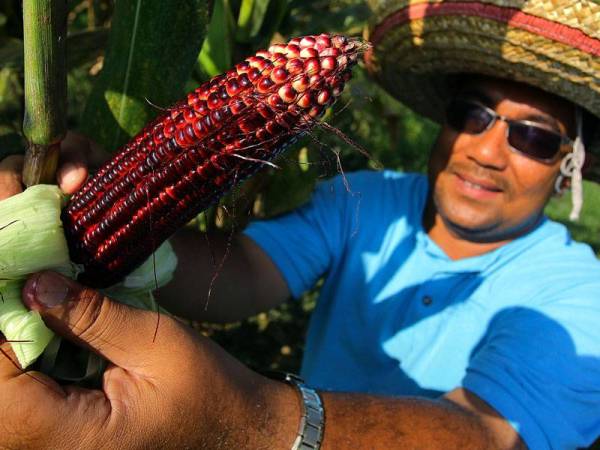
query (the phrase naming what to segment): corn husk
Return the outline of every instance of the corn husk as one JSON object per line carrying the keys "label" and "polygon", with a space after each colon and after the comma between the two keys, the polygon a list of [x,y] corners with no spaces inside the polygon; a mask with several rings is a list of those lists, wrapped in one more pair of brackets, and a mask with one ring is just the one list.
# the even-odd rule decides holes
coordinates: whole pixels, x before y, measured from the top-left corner
{"label": "corn husk", "polygon": [[[20,365],[25,368],[32,364],[42,353],[53,339],[54,335],[46,326],[38,313],[27,310],[21,300],[21,291],[28,274],[47,269],[54,270],[72,278],[76,277],[81,268],[71,262],[60,216],[61,210],[65,199],[58,187],[51,185],[35,185],[21,193],[0,202],[0,331],[11,344]],[[105,290],[107,295],[136,307],[147,309],[157,309],[152,295],[152,291],[170,281],[178,261],[169,243],[165,242],[148,261],[134,271],[122,282]]]}

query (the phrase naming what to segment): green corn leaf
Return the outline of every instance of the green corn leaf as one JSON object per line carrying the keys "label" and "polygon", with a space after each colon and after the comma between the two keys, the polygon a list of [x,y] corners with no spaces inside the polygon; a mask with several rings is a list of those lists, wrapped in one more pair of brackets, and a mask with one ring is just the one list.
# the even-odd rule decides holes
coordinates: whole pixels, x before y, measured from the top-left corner
{"label": "green corn leaf", "polygon": [[[238,26],[236,36],[237,40],[243,43],[247,43],[258,35],[262,27],[265,20],[265,16],[271,0],[243,0],[241,6],[238,18]],[[276,0],[275,3],[285,3],[285,0]]]}
{"label": "green corn leaf", "polygon": [[116,2],[103,69],[95,82],[82,118],[82,131],[109,150],[114,151],[142,128],[146,123],[160,112],[160,107],[167,107],[183,95],[185,85],[193,69],[205,35],[208,21],[208,0],[181,0],[170,2],[162,0],[133,0]]}
{"label": "green corn leaf", "polygon": [[[291,0],[274,0],[276,1],[266,2],[265,11],[263,14],[263,20],[260,28],[253,32],[252,37],[257,39],[263,36],[264,40],[258,44],[262,46],[268,45],[270,40],[275,33],[280,30],[283,21],[291,8]],[[264,20],[264,17],[268,17],[268,20]]]}
{"label": "green corn leaf", "polygon": [[215,0],[213,11],[208,32],[198,59],[198,62],[202,72],[211,77],[226,71],[232,66],[233,60],[234,37],[236,25],[231,10],[229,0]]}

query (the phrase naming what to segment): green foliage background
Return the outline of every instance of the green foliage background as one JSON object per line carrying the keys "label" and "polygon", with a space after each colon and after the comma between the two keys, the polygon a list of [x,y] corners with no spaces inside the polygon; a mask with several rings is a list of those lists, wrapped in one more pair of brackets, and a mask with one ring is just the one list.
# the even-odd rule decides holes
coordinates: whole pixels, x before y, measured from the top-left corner
{"label": "green foliage background", "polygon": [[[127,41],[131,36],[133,6],[138,0],[115,3],[109,0],[69,0],[68,69],[68,128],[86,132],[111,150],[131,136],[148,120],[186,91],[190,91],[209,78],[274,41],[281,42],[298,35],[338,32],[357,37],[363,36],[371,18],[365,2],[358,0],[180,0],[171,2],[143,0],[143,4],[152,8],[139,14],[141,43],[129,59]],[[318,179],[344,171],[382,167],[411,171],[424,171],[429,148],[435,138],[437,127],[413,113],[390,97],[370,79],[363,67],[359,65],[341,100],[326,115],[325,120],[343,133],[347,140],[319,130],[302,139],[277,162],[282,169],[264,171],[224,200],[228,208],[216,207],[203,214],[199,222],[203,229],[241,227],[251,217],[267,217],[293,208],[306,200]],[[274,311],[260,315],[242,323],[219,326],[194,323],[203,333],[210,335],[243,361],[254,367],[299,370],[306,324],[317,295],[316,289],[297,302],[291,302]],[[0,0],[0,156],[24,150],[21,130],[23,117],[22,22],[20,0]],[[570,226],[576,239],[589,242],[596,252],[600,252],[600,193],[597,185],[587,182],[582,220],[577,224],[568,223],[569,198],[556,199],[548,206],[548,214]],[[108,92],[126,99],[125,122],[120,122],[107,100]],[[119,91],[124,70],[129,70],[130,93]],[[366,158],[348,140],[367,150],[372,158]]]}

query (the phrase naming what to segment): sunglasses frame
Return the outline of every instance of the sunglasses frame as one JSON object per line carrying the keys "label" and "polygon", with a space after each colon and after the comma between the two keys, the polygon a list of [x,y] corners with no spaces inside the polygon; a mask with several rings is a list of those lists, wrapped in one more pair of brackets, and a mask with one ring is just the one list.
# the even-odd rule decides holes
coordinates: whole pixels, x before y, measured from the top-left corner
{"label": "sunglasses frame", "polygon": [[[561,153],[569,153],[573,148],[574,141],[566,135],[556,132],[545,127],[536,122],[527,120],[514,120],[499,114],[491,108],[475,100],[463,98],[455,98],[447,105],[446,112],[446,117],[449,117],[448,111],[453,103],[459,102],[475,106],[480,108],[491,116],[491,119],[484,129],[477,133],[471,133],[464,130],[457,129],[451,125],[447,118],[445,122],[458,132],[462,132],[473,135],[480,135],[490,130],[499,119],[507,124],[506,131],[506,138],[511,150],[518,154],[537,161],[548,164],[554,162]],[[559,148],[554,156],[550,158],[539,158],[515,148],[510,142],[509,136],[511,125],[524,125],[540,129],[548,133],[558,136],[560,140]],[[570,146],[570,150],[562,150],[566,145]]]}

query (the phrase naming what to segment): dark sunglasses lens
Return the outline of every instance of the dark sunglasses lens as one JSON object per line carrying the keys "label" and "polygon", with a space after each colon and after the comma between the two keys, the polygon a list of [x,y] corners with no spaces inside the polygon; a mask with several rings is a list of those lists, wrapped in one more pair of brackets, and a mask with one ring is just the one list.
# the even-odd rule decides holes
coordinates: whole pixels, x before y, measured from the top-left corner
{"label": "dark sunglasses lens", "polygon": [[510,145],[522,153],[534,158],[542,160],[553,160],[560,150],[561,144],[561,137],[557,134],[539,127],[516,123],[510,123],[509,134],[508,140]]}
{"label": "dark sunglasses lens", "polygon": [[471,102],[460,100],[454,100],[448,107],[446,113],[447,123],[455,130],[472,134],[479,134],[486,130],[488,126],[493,119],[493,116],[481,106]]}

